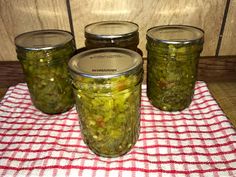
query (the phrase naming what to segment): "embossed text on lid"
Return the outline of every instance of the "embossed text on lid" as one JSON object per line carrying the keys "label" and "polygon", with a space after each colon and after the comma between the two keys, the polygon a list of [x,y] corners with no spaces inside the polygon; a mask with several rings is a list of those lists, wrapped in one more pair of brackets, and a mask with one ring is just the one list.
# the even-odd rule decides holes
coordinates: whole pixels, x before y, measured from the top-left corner
{"label": "embossed text on lid", "polygon": [[142,60],[141,56],[137,53],[133,51],[127,49],[117,48],[97,48],[99,49],[94,49],[83,52],[80,53],[71,58],[69,62],[69,67],[72,71],[76,73],[87,77],[98,78],[106,78],[115,77],[123,74],[127,74],[142,68]]}

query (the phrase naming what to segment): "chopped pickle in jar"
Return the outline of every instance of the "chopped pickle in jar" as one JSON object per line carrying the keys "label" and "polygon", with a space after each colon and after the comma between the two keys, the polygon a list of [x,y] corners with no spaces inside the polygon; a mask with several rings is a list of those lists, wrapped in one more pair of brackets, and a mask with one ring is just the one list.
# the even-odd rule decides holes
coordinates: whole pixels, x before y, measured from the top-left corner
{"label": "chopped pickle in jar", "polygon": [[202,44],[169,44],[158,42],[154,42],[150,41],[147,43],[148,55],[148,78],[147,85],[148,83],[147,93],[150,100],[152,104],[156,106],[162,110],[169,111],[179,111],[184,109],[190,105],[194,91],[194,88],[197,75],[197,70],[198,60],[200,53],[202,49]]}
{"label": "chopped pickle in jar", "polygon": [[92,49],[102,47],[117,47],[129,49],[134,51],[138,51],[137,46],[139,43],[139,37],[138,35],[136,36],[126,37],[115,39],[117,38],[111,39],[113,38],[107,39],[86,39],[85,44],[88,49]]}
{"label": "chopped pickle in jar", "polygon": [[28,86],[32,101],[37,108],[43,112],[51,114],[64,112],[71,108],[74,104],[73,93],[72,87],[67,65],[69,59],[74,53],[75,49],[72,42],[62,47],[48,50],[30,50],[18,49],[17,52],[19,61],[20,60],[24,73],[26,77],[26,81]]}
{"label": "chopped pickle in jar", "polygon": [[106,157],[116,157],[127,153],[137,141],[139,133],[139,121],[140,93],[141,89],[140,78],[142,74],[138,75],[124,75],[107,79],[101,78],[97,79],[84,77],[78,75],[73,79],[74,91],[76,98],[76,104],[79,115],[81,127],[83,134],[85,143],[89,146],[92,151],[97,154]]}

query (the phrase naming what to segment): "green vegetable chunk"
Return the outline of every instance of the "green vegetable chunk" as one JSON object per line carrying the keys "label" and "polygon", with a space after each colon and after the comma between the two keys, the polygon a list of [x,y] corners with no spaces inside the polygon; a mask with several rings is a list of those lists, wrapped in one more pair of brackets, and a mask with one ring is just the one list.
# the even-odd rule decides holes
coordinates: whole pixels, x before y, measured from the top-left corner
{"label": "green vegetable chunk", "polygon": [[140,98],[141,90],[140,77],[142,77],[142,72],[138,75],[124,75],[112,78],[106,79],[101,78],[97,79],[93,78],[87,78],[79,75],[74,78],[74,92],[76,96],[76,104],[79,115],[79,119],[85,142],[95,154],[106,157],[115,157],[120,156],[128,152],[134,145],[138,138],[140,125],[139,124],[140,120],[139,119],[140,114],[139,110],[140,104]]}
{"label": "green vegetable chunk", "polygon": [[26,81],[28,86],[32,101],[36,108],[40,110],[45,113],[52,114],[61,113],[66,111],[70,109],[74,105],[73,92],[72,86],[69,73],[67,67],[68,59],[73,55],[75,50],[73,42],[70,42],[62,47],[48,50],[28,50],[20,48],[17,49],[18,59],[20,60],[24,73],[26,77]]}

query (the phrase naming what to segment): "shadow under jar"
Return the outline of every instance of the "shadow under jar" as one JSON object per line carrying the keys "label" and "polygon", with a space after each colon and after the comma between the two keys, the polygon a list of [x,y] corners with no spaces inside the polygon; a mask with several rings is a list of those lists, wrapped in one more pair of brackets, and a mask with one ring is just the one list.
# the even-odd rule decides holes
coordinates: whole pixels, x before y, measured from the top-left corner
{"label": "shadow under jar", "polygon": [[72,108],[74,104],[73,93],[70,77],[68,69],[68,62],[74,53],[75,49],[74,41],[73,37],[69,32],[60,30],[40,30],[38,31],[33,31],[21,34],[15,38],[15,42],[17,54],[17,56],[21,64],[26,78],[27,86],[28,86],[32,102],[36,108],[45,113],[51,114],[55,114],[65,112]]}
{"label": "shadow under jar", "polygon": [[162,110],[167,111],[180,111],[188,107],[191,103],[194,92],[194,88],[197,76],[198,61],[201,52],[203,48],[204,36],[204,32],[200,29],[195,27],[182,25],[169,25],[167,26],[157,26],[152,28],[147,31],[147,52],[148,50],[147,59],[147,95],[152,105]]}
{"label": "shadow under jar", "polygon": [[134,51],[138,51],[137,47],[139,43],[139,34],[138,32],[139,26],[135,23],[127,21],[101,21],[99,22],[93,23],[86,26],[85,27],[85,39],[86,37],[85,45],[87,49],[99,48],[104,47],[117,47],[129,49]]}
{"label": "shadow under jar", "polygon": [[140,121],[141,84],[143,76],[142,57],[137,53],[130,50],[118,48],[101,48],[99,49],[94,49],[79,53],[72,58],[69,63],[69,66],[73,80],[74,92],[77,111],[79,115],[80,126],[84,141],[95,154],[106,157],[115,157],[120,156],[128,152],[133,147],[137,140],[139,135]]}

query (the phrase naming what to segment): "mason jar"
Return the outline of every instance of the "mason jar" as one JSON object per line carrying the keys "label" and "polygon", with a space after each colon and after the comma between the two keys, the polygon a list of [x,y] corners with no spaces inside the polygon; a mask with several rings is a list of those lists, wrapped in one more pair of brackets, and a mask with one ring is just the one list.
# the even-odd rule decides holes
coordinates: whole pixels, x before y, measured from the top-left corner
{"label": "mason jar", "polygon": [[138,33],[139,26],[135,23],[127,21],[102,21],[98,22],[92,23],[86,26],[85,27],[84,32],[85,30],[85,39],[86,37],[85,44],[86,48],[89,49],[105,47],[117,47],[129,49],[135,51],[139,50],[138,49],[137,47],[139,43],[139,31]]}
{"label": "mason jar", "polygon": [[180,111],[186,108],[190,105],[194,92],[194,88],[197,76],[198,61],[201,52],[203,48],[204,36],[203,30],[195,27],[182,25],[169,25],[167,26],[157,26],[152,28],[147,31],[147,95],[152,105],[162,110],[167,111]]}
{"label": "mason jar", "polygon": [[143,76],[142,58],[139,54],[130,50],[119,48],[100,48],[98,49],[92,49],[75,55],[69,62],[69,67],[72,78],[77,111],[79,115],[79,119],[83,140],[94,153],[100,156],[109,157],[115,157],[120,156],[128,152],[133,147],[137,140],[139,135],[140,121],[140,110],[141,84]]}
{"label": "mason jar", "polygon": [[71,108],[74,104],[73,93],[69,72],[67,68],[69,59],[71,58],[75,51],[74,39],[71,33],[66,31],[58,30],[40,30],[38,31],[33,31],[21,34],[16,37],[15,41],[17,56],[21,64],[26,80],[28,88],[30,93],[31,99],[35,107],[44,113],[53,114],[65,112]]}

